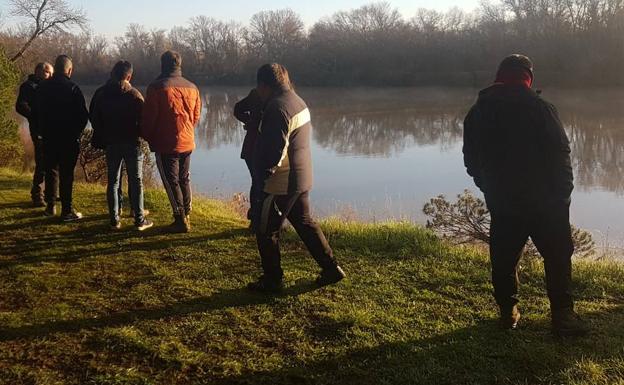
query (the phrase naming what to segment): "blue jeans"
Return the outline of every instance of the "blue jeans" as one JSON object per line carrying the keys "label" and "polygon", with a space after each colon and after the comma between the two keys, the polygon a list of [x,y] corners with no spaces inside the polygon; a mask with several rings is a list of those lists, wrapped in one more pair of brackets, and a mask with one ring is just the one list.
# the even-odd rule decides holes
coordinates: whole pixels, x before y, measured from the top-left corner
{"label": "blue jeans", "polygon": [[139,224],[143,222],[144,218],[144,205],[142,176],[143,154],[139,146],[131,144],[113,144],[106,147],[106,157],[108,173],[107,197],[111,221],[119,221],[120,197],[119,191],[121,182],[122,161],[125,163],[128,177],[129,195],[130,204],[135,216],[135,224]]}

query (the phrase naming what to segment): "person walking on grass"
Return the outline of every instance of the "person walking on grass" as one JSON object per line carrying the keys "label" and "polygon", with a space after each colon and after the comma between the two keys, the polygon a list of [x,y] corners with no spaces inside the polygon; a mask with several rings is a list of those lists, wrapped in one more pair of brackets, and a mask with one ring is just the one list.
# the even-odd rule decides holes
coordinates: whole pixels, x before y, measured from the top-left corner
{"label": "person walking on grass", "polygon": [[500,310],[500,322],[504,328],[515,329],[521,316],[518,307],[518,264],[525,244],[530,236],[544,260],[547,290],[550,301],[553,333],[561,336],[582,335],[588,333],[588,327],[575,312],[571,291],[571,259],[574,249],[569,218],[569,211],[573,182],[569,142],[555,107],[541,98],[531,87],[534,79],[533,64],[527,56],[511,55],[503,60],[499,67],[495,83],[480,92],[477,100],[464,121],[464,159],[468,174],[474,178],[475,183],[483,192],[491,214],[490,253],[494,295]]}
{"label": "person walking on grass", "polygon": [[[263,103],[256,89],[252,89],[248,96],[237,102],[234,108],[234,117],[244,124],[244,128],[246,132],[242,147],[241,158],[245,161],[251,177],[250,198],[250,208],[246,216],[250,221],[255,216],[254,211],[258,209],[253,203],[258,201],[258,193],[256,184],[253,175],[253,156],[262,114]],[[251,223],[251,229],[255,227],[255,223]]]}
{"label": "person walking on grass", "polygon": [[90,105],[90,119],[93,130],[92,142],[98,147],[105,149],[108,173],[107,178],[107,198],[109,210],[111,229],[117,230],[121,228],[120,207],[120,186],[122,163],[125,163],[128,179],[130,204],[134,215],[134,225],[140,232],[153,226],[152,222],[145,217],[144,206],[142,176],[143,155],[139,137],[139,128],[144,99],[140,92],[130,84],[133,72],[132,64],[127,61],[119,61],[113,67],[110,80],[103,86],[96,90]]}
{"label": "person walking on grass", "polygon": [[194,84],[182,77],[182,59],[179,53],[172,51],[166,51],[161,58],[161,75],[148,86],[143,112],[141,130],[142,135],[149,143],[151,150],[155,152],[156,163],[173,210],[174,221],[169,228],[173,232],[187,232],[191,230],[190,217],[192,202],[192,196],[190,182],[190,166],[191,154],[195,147],[194,136],[194,130],[200,119],[201,111],[201,102],[199,90]]}
{"label": "person walking on grass", "polygon": [[42,137],[44,157],[46,172],[45,180],[46,190],[45,197],[46,203],[45,216],[56,216],[55,199],[55,192],[57,188],[57,167],[60,181],[60,195],[62,207],[61,220],[68,222],[82,219],[82,214],[73,209],[73,193],[74,171],[80,151],[80,138],[88,120],[88,113],[83,94],[78,86],[70,80],[73,72],[73,65],[71,59],[65,55],[60,55],[55,62],[53,76],[40,84],[36,91],[34,115],[37,120],[37,126]]}
{"label": "person walking on grass", "polygon": [[336,283],[346,277],[344,271],[339,267],[331,249],[320,227],[312,218],[310,211],[309,193],[312,187],[312,165],[310,145],[312,125],[309,111],[305,103],[293,90],[287,70],[282,65],[274,63],[261,66],[257,73],[257,91],[265,106],[253,157],[254,176],[260,192],[256,202],[260,216],[254,219],[257,223],[256,235],[263,273],[259,280],[248,285],[249,290],[264,292],[279,292],[283,287],[283,273],[279,245],[281,228],[284,221],[288,219],[322,270],[316,281],[320,286]]}
{"label": "person walking on grass", "polygon": [[[20,87],[18,96],[15,108],[18,113],[26,118],[28,122],[30,134],[33,145],[35,165],[31,191],[31,198],[34,207],[45,207],[45,203],[43,186],[44,186],[46,172],[44,162],[43,141],[36,117],[33,114],[33,110],[35,101],[36,91],[40,83],[48,79],[53,75],[54,71],[53,66],[49,63],[43,62],[37,64],[34,71]],[[56,191],[48,191],[47,195],[56,197]],[[55,173],[53,177],[58,181],[58,173]],[[46,190],[52,187],[45,185]],[[52,185],[57,185],[57,182]]]}

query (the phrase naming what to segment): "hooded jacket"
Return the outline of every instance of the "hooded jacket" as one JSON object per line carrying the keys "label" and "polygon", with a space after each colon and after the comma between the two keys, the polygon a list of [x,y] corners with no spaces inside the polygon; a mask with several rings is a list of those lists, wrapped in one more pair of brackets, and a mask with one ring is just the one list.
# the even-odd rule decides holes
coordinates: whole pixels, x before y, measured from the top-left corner
{"label": "hooded jacket", "polygon": [[37,127],[43,138],[44,142],[56,145],[71,144],[77,143],[88,121],[88,113],[84,96],[80,88],[65,75],[58,73],[51,78],[40,83],[36,92],[36,99],[32,113],[37,122]]}
{"label": "hooded jacket", "polygon": [[28,120],[30,133],[33,138],[41,135],[37,127],[37,119],[33,116],[32,111],[35,102],[36,90],[41,81],[34,74],[30,74],[25,82],[20,87],[18,96],[15,107],[16,111],[17,112]]}
{"label": "hooded jacket", "polygon": [[310,142],[312,129],[310,113],[306,104],[293,90],[284,90],[272,98],[267,104],[264,111],[254,152],[254,175],[267,194],[282,195],[305,192],[311,190],[313,182],[313,178]]}
{"label": "hooded jacket", "polygon": [[195,149],[194,130],[200,119],[201,113],[201,102],[199,90],[194,84],[182,77],[181,71],[177,69],[160,76],[148,86],[141,124],[141,136],[147,140],[152,151],[164,154],[172,154],[189,152]]}
{"label": "hooded jacket", "polygon": [[481,91],[477,101],[468,114],[464,123],[464,161],[468,174],[474,178],[476,184],[483,192],[490,210],[500,210],[524,212],[533,209],[546,208],[553,204],[570,202],[570,196],[573,189],[573,173],[571,165],[569,141],[555,107],[541,98],[538,94],[526,86],[496,84]]}
{"label": "hooded jacket", "polygon": [[103,86],[97,89],[91,101],[89,115],[93,131],[92,144],[97,148],[103,148],[112,144],[124,144],[139,145],[139,128],[144,101],[143,96],[127,81],[118,81],[111,79]]}

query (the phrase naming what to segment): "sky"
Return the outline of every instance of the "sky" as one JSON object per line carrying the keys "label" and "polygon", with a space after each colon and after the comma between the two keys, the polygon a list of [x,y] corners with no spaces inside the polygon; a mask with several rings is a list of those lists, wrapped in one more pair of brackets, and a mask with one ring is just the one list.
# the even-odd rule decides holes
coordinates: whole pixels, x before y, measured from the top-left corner
{"label": "sky", "polygon": [[[301,16],[308,27],[323,17],[329,16],[338,11],[352,9],[375,1],[373,0],[319,0],[309,1],[305,0],[296,2],[283,0],[156,0],[67,0],[70,4],[84,8],[87,13],[93,32],[110,38],[123,34],[127,25],[131,23],[143,24],[149,29],[155,28],[167,30],[176,25],[185,25],[191,17],[199,15],[210,16],[223,21],[233,20],[246,24],[252,15],[260,11],[284,8],[291,8]],[[480,0],[390,0],[389,3],[399,9],[403,15],[409,18],[413,16],[418,8],[431,8],[439,10],[445,10],[455,6],[471,11],[478,6]],[[8,0],[0,0],[0,13],[6,16]],[[14,23],[17,21],[4,17],[0,23]]]}

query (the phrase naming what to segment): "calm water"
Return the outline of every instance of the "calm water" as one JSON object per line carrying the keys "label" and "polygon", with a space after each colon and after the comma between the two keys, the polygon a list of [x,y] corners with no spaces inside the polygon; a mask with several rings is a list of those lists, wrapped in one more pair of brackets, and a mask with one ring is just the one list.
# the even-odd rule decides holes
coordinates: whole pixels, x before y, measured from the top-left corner
{"label": "calm water", "polygon": [[[462,122],[477,93],[471,89],[329,89],[303,88],[298,91],[311,108],[313,123],[313,153],[315,182],[312,197],[317,216],[338,216],[373,221],[392,218],[423,222],[427,220],[420,210],[430,197],[442,194],[452,197],[466,189],[476,191],[471,179],[465,174],[462,157]],[[578,226],[592,231],[601,245],[624,246],[624,90],[562,91],[544,90],[543,96],[557,105],[571,140],[576,182],[572,208],[572,222]],[[248,191],[249,177],[245,164],[239,157],[244,131],[231,114],[234,104],[248,93],[248,88],[202,88],[205,104],[202,121],[197,130],[197,148],[192,161],[192,177],[195,190],[208,196],[228,198],[234,193]]]}

